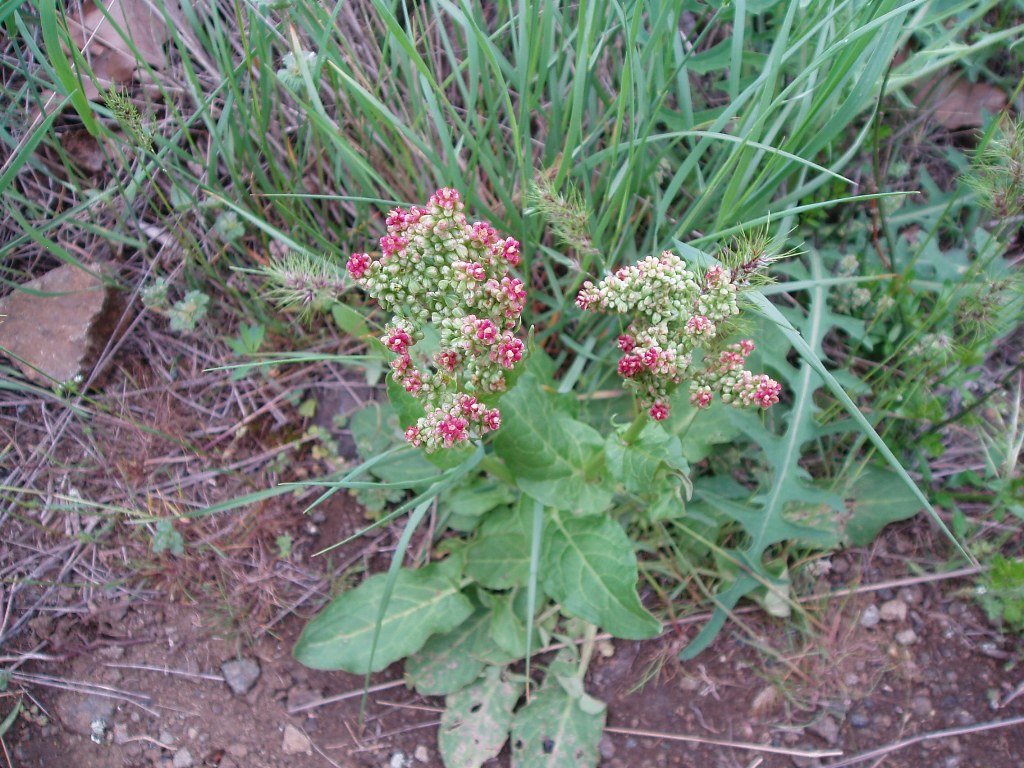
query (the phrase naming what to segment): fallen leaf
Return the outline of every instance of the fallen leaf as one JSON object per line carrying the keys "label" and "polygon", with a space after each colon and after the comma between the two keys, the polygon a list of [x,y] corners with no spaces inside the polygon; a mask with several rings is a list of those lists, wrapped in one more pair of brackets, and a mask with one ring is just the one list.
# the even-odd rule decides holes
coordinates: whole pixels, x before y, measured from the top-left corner
{"label": "fallen leaf", "polygon": [[[166,63],[166,57],[163,47],[167,39],[167,31],[163,19],[143,0],[88,0],[83,4],[81,16],[68,18],[68,28],[71,40],[81,51],[101,87],[108,88],[113,85],[130,82],[140,60],[158,68]],[[86,96],[91,99],[99,96],[99,87],[89,78],[83,78]]]}
{"label": "fallen leaf", "polygon": [[1004,91],[990,84],[981,82],[973,83],[959,75],[950,75],[939,80],[927,83],[917,90],[914,96],[914,100],[920,108],[931,113],[935,121],[951,130],[982,127],[984,113],[996,114],[1007,106],[1007,97]]}

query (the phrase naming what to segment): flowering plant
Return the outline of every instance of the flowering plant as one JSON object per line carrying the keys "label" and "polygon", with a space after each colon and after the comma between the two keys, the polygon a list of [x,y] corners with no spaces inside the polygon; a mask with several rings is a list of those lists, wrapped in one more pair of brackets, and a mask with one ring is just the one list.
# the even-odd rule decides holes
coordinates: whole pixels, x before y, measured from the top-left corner
{"label": "flowering plant", "polygon": [[[616,270],[597,284],[585,282],[576,299],[578,308],[627,318],[619,340],[618,374],[643,408],[630,426],[605,436],[596,428],[603,419],[589,415],[556,379],[557,364],[538,349],[527,350],[518,333],[527,295],[517,271],[521,245],[484,222],[468,223],[458,192],[444,187],[424,205],[390,211],[378,255],[357,252],[347,260],[348,278],[392,315],[379,338],[388,355],[397,397],[414,399],[422,409],[415,415],[400,407],[404,440],[412,447],[443,455],[434,462],[447,468],[425,492],[392,514],[413,510],[391,569],[340,595],[305,627],[294,654],[308,666],[368,673],[407,656],[407,679],[420,693],[450,696],[439,737],[446,764],[477,765],[496,754],[511,731],[514,761],[548,752],[550,711],[565,712],[583,747],[572,752],[572,764],[594,765],[605,705],[561,684],[557,665],[579,665],[575,678],[582,680],[598,627],[620,638],[643,639],[660,633],[662,623],[644,607],[637,590],[638,562],[626,526],[631,519],[659,520],[685,516],[689,469],[680,437],[667,427],[672,407],[688,407],[675,391],[689,381],[689,408],[707,410],[715,396],[733,407],[765,409],[780,401],[780,383],[743,367],[754,346],[750,340],[729,343],[740,294],[760,262],[756,259],[710,266],[700,275],[671,251]],[[524,680],[507,674],[509,665],[530,657],[553,638],[570,633],[583,626],[584,652],[563,650],[532,700],[516,712]],[[403,567],[408,540],[434,501],[453,532],[442,547],[448,557],[421,567]],[[498,734],[484,746],[470,735],[477,726]],[[365,457],[368,465],[380,461],[380,454]],[[476,451],[456,450],[476,442]]]}

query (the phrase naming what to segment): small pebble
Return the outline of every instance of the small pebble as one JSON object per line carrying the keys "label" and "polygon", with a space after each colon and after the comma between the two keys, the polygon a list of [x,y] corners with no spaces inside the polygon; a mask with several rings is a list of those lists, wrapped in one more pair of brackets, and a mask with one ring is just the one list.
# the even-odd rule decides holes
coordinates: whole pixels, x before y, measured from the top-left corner
{"label": "small pebble", "polygon": [[821,737],[824,741],[830,745],[837,744],[839,737],[839,726],[835,719],[830,715],[826,715],[819,720],[807,727],[808,731]]}
{"label": "small pebble", "polygon": [[898,597],[909,605],[915,605],[921,602],[923,597],[923,593],[920,587],[907,587],[901,588],[898,592]]}
{"label": "small pebble", "polygon": [[955,713],[956,722],[961,726],[970,726],[975,724],[976,720],[974,716],[966,710],[962,709]]}
{"label": "small pebble", "polygon": [[902,600],[898,599],[894,599],[886,601],[882,604],[879,611],[881,620],[888,622],[901,622],[905,620],[907,616],[908,608],[907,604]]}
{"label": "small pebble", "polygon": [[282,750],[286,755],[305,754],[312,754],[312,750],[311,743],[307,736],[295,726],[289,723],[285,726],[282,746]]}
{"label": "small pebble", "polygon": [[167,729],[162,729],[159,733],[158,740],[161,744],[167,747],[173,747],[176,742],[174,735]]}
{"label": "small pebble", "polygon": [[123,723],[116,723],[113,728],[112,733],[114,745],[122,745],[128,742],[129,737],[127,724]]}
{"label": "small pebble", "polygon": [[902,630],[895,635],[895,639],[898,644],[902,646],[907,646],[912,645],[918,641],[918,637],[914,629],[909,629]]}
{"label": "small pebble", "polygon": [[246,746],[240,743],[233,743],[226,748],[227,753],[233,757],[244,758],[248,756],[248,750]]}
{"label": "small pebble", "polygon": [[246,694],[256,683],[260,675],[260,666],[254,659],[239,659],[226,662],[220,667],[226,682],[234,694],[240,696]]}
{"label": "small pebble", "polygon": [[418,745],[414,751],[413,756],[415,760],[421,763],[429,763],[430,755],[428,748],[424,745]]}
{"label": "small pebble", "polygon": [[862,627],[869,628],[878,625],[880,618],[880,614],[878,606],[873,603],[867,606],[862,613],[859,622]]}
{"label": "small pebble", "polygon": [[926,696],[915,696],[910,703],[910,709],[912,713],[918,717],[926,717],[930,715],[933,709],[931,699]]}
{"label": "small pebble", "polygon": [[609,760],[613,758],[615,754],[615,745],[613,739],[607,734],[603,734],[599,743],[599,751],[601,755],[605,760]]}
{"label": "small pebble", "polygon": [[[796,768],[819,768],[822,764],[819,758],[799,755],[793,755],[792,762]],[[815,748],[811,745],[802,744],[796,748],[811,751]]]}
{"label": "small pebble", "polygon": [[866,728],[870,723],[870,719],[864,712],[856,711],[850,715],[850,723],[852,727],[859,729]]}
{"label": "small pebble", "polygon": [[193,758],[188,749],[181,749],[175,753],[172,764],[174,768],[192,768],[193,764]]}

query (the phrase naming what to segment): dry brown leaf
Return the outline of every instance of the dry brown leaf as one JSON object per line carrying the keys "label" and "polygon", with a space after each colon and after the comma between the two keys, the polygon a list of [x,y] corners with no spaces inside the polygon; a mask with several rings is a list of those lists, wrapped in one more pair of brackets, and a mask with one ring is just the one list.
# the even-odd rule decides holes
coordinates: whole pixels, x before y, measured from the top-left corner
{"label": "dry brown leaf", "polygon": [[983,126],[983,113],[996,114],[1007,106],[1007,96],[1001,89],[987,83],[973,83],[961,76],[950,75],[935,82],[930,82],[916,92],[914,99],[922,109],[928,110],[939,124],[951,130],[979,127]]}
{"label": "dry brown leaf", "polygon": [[[138,62],[137,57],[154,67],[163,66],[166,60],[163,46],[168,36],[163,18],[154,12],[145,0],[88,0],[84,3],[81,18],[68,18],[68,26],[71,39],[81,50],[101,86],[107,87],[132,81]],[[85,79],[86,96],[91,99],[99,95],[97,87],[89,79]]]}

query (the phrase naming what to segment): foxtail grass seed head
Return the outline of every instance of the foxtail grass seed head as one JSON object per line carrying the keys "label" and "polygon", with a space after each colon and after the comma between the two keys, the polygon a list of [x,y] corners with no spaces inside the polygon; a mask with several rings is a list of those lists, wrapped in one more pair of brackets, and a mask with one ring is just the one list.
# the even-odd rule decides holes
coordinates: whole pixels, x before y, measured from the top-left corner
{"label": "foxtail grass seed head", "polygon": [[1003,119],[988,145],[976,157],[969,172],[965,177],[965,182],[979,194],[982,204],[1001,220],[1011,218],[1024,211],[1024,121]]}
{"label": "foxtail grass seed head", "polygon": [[[575,302],[584,310],[631,316],[626,332],[618,337],[618,345],[623,354],[617,366],[627,389],[632,390],[652,418],[660,421],[669,417],[669,395],[685,380],[690,380],[691,402],[702,408],[710,405],[716,392],[730,406],[767,408],[778,402],[782,386],[766,375],[756,375],[743,369],[743,362],[755,346],[750,340],[731,345],[716,354],[724,327],[740,312],[737,297],[740,287],[747,284],[756,267],[746,260],[734,268],[714,265],[698,276],[679,255],[666,250],[659,256],[649,256],[634,265],[620,268],[597,284],[586,281]],[[703,356],[703,368],[694,367],[694,356]]]}
{"label": "foxtail grass seed head", "polygon": [[[397,356],[391,361],[392,378],[424,405],[427,414],[405,432],[406,440],[429,451],[454,447],[479,438],[501,426],[500,412],[477,399],[503,392],[507,387],[506,376],[523,358],[524,344],[516,335],[526,299],[525,286],[511,271],[520,262],[520,244],[514,238],[501,236],[488,222],[468,223],[458,191],[444,187],[433,194],[426,206],[392,210],[386,218],[387,233],[379,239],[380,256],[355,252],[346,263],[349,277],[393,316],[380,340]],[[424,339],[423,327],[430,325],[440,333],[439,350],[429,357],[416,354],[415,346]]]}

